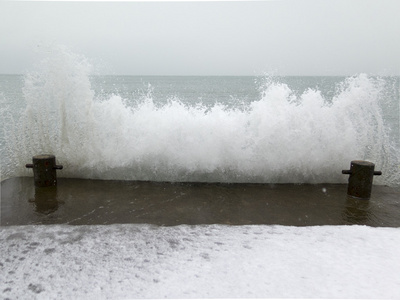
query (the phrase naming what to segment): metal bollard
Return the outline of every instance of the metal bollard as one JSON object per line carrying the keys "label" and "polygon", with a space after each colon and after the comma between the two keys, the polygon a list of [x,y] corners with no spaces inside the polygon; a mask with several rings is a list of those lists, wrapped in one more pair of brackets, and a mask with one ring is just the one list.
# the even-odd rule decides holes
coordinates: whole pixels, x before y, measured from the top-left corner
{"label": "metal bollard", "polygon": [[351,162],[350,170],[342,170],[342,174],[350,174],[349,178],[348,189],[347,194],[352,197],[362,199],[369,199],[371,195],[372,185],[374,175],[382,175],[382,171],[374,171],[375,164],[367,161],[362,161],[356,160]]}
{"label": "metal bollard", "polygon": [[56,174],[56,170],[59,169],[61,170],[64,167],[61,165],[56,165],[55,159],[55,155],[36,155],[38,156],[33,156],[32,161],[33,159],[33,164],[26,164],[26,168],[33,168],[34,176],[34,182],[36,187],[43,187],[56,186],[57,182]]}

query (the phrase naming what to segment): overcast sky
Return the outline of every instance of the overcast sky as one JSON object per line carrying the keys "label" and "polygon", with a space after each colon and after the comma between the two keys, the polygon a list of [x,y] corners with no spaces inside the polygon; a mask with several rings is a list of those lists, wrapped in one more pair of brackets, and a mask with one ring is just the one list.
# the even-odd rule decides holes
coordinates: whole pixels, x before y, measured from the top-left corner
{"label": "overcast sky", "polygon": [[74,52],[84,55],[106,73],[137,75],[256,75],[273,72],[278,75],[351,75],[362,72],[381,75],[400,75],[400,0],[282,0],[281,1],[207,2],[55,2],[4,2],[0,1],[0,73],[23,73],[35,63],[37,49],[44,45],[61,44],[67,46]]}

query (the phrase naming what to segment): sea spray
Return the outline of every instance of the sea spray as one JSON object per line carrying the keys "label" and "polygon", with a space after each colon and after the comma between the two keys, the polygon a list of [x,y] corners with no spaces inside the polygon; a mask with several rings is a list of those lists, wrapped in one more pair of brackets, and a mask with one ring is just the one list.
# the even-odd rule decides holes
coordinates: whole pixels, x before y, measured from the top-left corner
{"label": "sea spray", "polygon": [[85,178],[135,180],[299,183],[344,182],[348,179],[340,173],[342,169],[347,169],[351,160],[362,159],[373,161],[385,174],[375,182],[395,185],[399,180],[398,149],[390,141],[380,105],[384,80],[363,74],[348,78],[339,85],[334,96],[328,99],[317,89],[308,89],[298,95],[292,91],[289,85],[275,80],[267,80],[261,88],[259,100],[244,104],[239,100],[237,106],[227,106],[221,103],[210,105],[187,103],[173,95],[165,104],[155,103],[151,91],[136,98],[123,98],[117,94],[107,96],[95,94],[89,80],[91,68],[84,57],[62,50],[51,55],[40,64],[37,71],[28,73],[25,77],[24,93],[26,108],[21,119],[14,123],[7,135],[8,154],[12,163],[3,172],[7,177],[27,175],[24,165],[36,154],[49,153],[56,155],[58,162],[65,166],[59,176]]}

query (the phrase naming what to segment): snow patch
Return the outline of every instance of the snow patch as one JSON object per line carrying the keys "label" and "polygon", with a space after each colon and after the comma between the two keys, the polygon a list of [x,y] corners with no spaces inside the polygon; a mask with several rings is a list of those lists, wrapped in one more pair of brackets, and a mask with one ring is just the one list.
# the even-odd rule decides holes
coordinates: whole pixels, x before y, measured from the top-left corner
{"label": "snow patch", "polygon": [[400,228],[374,228],[363,226],[326,226],[304,227],[268,226],[235,226],[215,225],[160,227],[149,225],[127,225],[83,226],[53,225],[49,226],[13,226],[0,228],[0,268],[0,292],[4,298],[36,297],[55,299],[179,298],[253,297],[272,298],[400,298],[400,250]]}

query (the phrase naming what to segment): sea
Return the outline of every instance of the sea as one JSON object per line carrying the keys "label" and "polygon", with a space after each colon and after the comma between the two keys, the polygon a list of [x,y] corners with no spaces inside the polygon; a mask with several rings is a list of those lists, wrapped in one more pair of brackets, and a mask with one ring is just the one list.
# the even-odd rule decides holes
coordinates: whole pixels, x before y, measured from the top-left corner
{"label": "sea", "polygon": [[26,169],[25,164],[32,162],[32,156],[40,154],[55,154],[58,164],[63,165],[63,170],[57,173],[59,177],[90,179],[183,182],[264,183],[294,183],[298,184],[345,183],[349,179],[341,171],[349,168],[351,160],[366,160],[375,163],[375,169],[383,172],[374,178],[374,184],[400,187],[400,76],[379,76],[361,73],[347,76],[279,76],[266,74],[259,76],[131,76],[98,74],[95,67],[84,56],[68,52],[51,53],[23,75],[0,75],[0,113],[1,119],[0,136],[1,180],[15,177],[32,176],[32,170]]}

